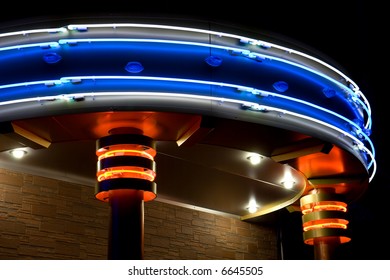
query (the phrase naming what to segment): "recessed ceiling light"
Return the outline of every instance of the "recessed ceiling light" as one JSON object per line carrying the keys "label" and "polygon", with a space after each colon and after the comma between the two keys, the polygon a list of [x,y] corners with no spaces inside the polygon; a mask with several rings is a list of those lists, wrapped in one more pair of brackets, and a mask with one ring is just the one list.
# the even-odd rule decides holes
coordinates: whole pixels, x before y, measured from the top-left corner
{"label": "recessed ceiling light", "polygon": [[280,183],[287,189],[290,189],[294,186],[295,182],[296,181],[291,180],[287,180],[283,182]]}
{"label": "recessed ceiling light", "polygon": [[247,209],[249,213],[253,214],[254,213],[258,210],[258,206],[254,205],[253,206],[249,206]]}
{"label": "recessed ceiling light", "polygon": [[259,154],[252,154],[246,158],[249,160],[251,164],[256,165],[260,163],[262,158]]}
{"label": "recessed ceiling light", "polygon": [[253,213],[257,212],[258,208],[259,210],[259,206],[256,202],[256,200],[252,198],[249,203],[248,207],[245,209],[247,209],[249,213],[253,214]]}
{"label": "recessed ceiling light", "polygon": [[13,157],[17,159],[23,158],[27,153],[25,150],[21,149],[13,149],[15,150],[11,150],[10,152]]}

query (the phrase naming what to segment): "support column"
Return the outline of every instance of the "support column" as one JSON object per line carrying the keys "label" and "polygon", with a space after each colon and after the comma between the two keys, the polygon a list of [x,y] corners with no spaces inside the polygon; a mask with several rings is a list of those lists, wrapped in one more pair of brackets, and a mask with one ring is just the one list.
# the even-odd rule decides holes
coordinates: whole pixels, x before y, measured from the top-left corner
{"label": "support column", "polygon": [[143,191],[135,190],[117,190],[113,191],[110,191],[109,201],[111,209],[108,250],[108,259],[118,259],[122,260],[127,259],[143,259],[144,251],[144,210]]}
{"label": "support column", "polygon": [[324,189],[315,189],[309,194],[300,199],[300,205],[303,216],[302,217],[304,243],[314,246],[314,258],[323,260],[332,259],[334,251],[338,245],[350,241],[349,237],[345,236],[348,222],[345,218],[347,209],[347,204],[343,202],[343,198],[341,195],[334,193],[334,190],[329,188]]}
{"label": "support column", "polygon": [[146,136],[138,134],[113,134],[97,140],[96,151],[98,157],[96,195],[96,198],[109,203],[111,211],[110,220],[108,251],[108,259],[118,260],[143,259],[144,253],[144,202],[153,200],[156,196],[156,185],[154,181],[156,175],[154,158],[156,154],[155,143],[152,139]]}

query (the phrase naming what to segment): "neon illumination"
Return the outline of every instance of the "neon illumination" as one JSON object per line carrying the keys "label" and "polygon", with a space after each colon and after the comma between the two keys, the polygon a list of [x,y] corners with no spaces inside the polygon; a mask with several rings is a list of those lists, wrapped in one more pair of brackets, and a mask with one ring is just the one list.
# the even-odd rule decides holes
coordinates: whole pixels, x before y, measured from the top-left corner
{"label": "neon illumination", "polygon": [[110,146],[110,150],[106,150],[105,148],[100,149],[96,152],[99,161],[105,158],[116,156],[135,156],[149,158],[147,159],[153,160],[154,157],[156,153],[154,150],[148,149],[140,145],[123,144],[120,144],[116,145]]}
{"label": "neon illumination", "polygon": [[115,23],[111,24],[95,24],[73,25],[69,25],[66,27],[70,30],[75,30],[84,32],[88,30],[88,28],[110,28],[114,29],[121,28],[151,28],[173,30],[185,31],[213,35],[217,37],[222,37],[233,38],[246,43],[252,45],[258,46],[267,49],[273,48],[281,50],[284,54],[285,52],[295,54],[304,58],[306,58],[322,65],[339,75],[346,80],[346,82],[350,83],[355,93],[360,97],[364,99],[364,103],[368,105],[369,111],[371,111],[368,101],[360,90],[357,84],[347,76],[343,73],[334,67],[314,57],[298,51],[275,44],[261,40],[246,37],[222,32],[218,32],[207,30],[194,28],[190,28],[166,25],[142,24]]}
{"label": "neon illumination", "polygon": [[151,170],[143,168],[132,166],[120,166],[118,167],[108,168],[101,170],[97,173],[97,180],[100,182],[108,179],[121,178],[134,178],[145,179],[151,181],[155,179],[156,173]]}
{"label": "neon illumination", "polygon": [[122,190],[133,189],[143,191],[144,201],[153,200],[156,196],[156,184],[153,182],[156,176],[154,159],[156,152],[152,141],[149,137],[141,135],[113,134],[97,140],[96,156],[98,157],[98,165],[96,174],[97,180],[97,189],[96,198],[103,201],[109,201],[110,193]]}
{"label": "neon illumination", "polygon": [[[338,200],[343,197],[336,194],[331,189],[325,190],[316,191],[300,198],[300,206],[302,214],[302,222],[304,242],[310,245],[314,245],[316,241],[331,239],[336,240],[341,243],[349,242],[350,238],[343,235],[349,222],[345,219],[347,210],[347,204]],[[335,200],[329,200],[333,198]]]}
{"label": "neon illumination", "polygon": [[[65,77],[55,81],[42,81],[44,82],[37,81],[29,83],[15,84],[4,86],[0,86],[0,90],[4,88],[23,87],[31,85],[36,85],[43,84],[47,86],[56,85],[64,85],[67,83],[75,83],[72,81],[77,81],[77,83],[88,80],[140,80],[161,81],[181,83],[189,83],[209,85],[232,88],[234,90],[242,92],[248,92],[254,95],[259,95],[265,97],[271,96],[296,102],[323,111],[327,113],[335,116],[347,122],[359,132],[365,140],[369,141],[369,137],[364,133],[358,125],[347,118],[335,112],[309,102],[299,99],[286,96],[272,92],[247,87],[240,85],[213,82],[211,81],[196,80],[184,79],[173,78],[155,77],[142,77],[112,76],[81,76],[79,77]],[[0,105],[2,105],[1,101]]]}
{"label": "neon illumination", "polygon": [[[372,123],[370,104],[359,88],[351,79],[334,67],[308,54],[265,41],[217,31],[166,25],[126,23],[114,24],[78,24],[55,28],[26,30],[0,34],[0,61],[9,65],[6,72],[1,72],[0,97],[0,117],[9,118],[8,113],[36,103],[48,108],[76,101],[91,104],[107,98],[113,101],[122,99],[128,102],[136,97],[172,99],[172,107],[183,102],[207,101],[211,109],[221,106],[235,105],[236,114],[246,114],[246,110],[259,114],[257,120],[260,124],[265,116],[276,120],[282,118],[285,122],[298,120],[303,124],[322,130],[337,143],[341,143],[359,158],[369,172],[369,182],[376,174],[375,149],[370,137]],[[143,71],[129,73],[126,69],[127,64],[138,60]],[[206,64],[205,58],[218,58],[218,63]],[[48,67],[64,67],[61,72],[47,71]],[[285,87],[281,90],[272,86],[282,80]],[[41,68],[24,67],[38,62]],[[158,31],[151,36],[150,31],[154,29]],[[215,75],[208,75],[216,68]],[[111,53],[106,59],[105,53]]]}
{"label": "neon illumination", "polygon": [[347,227],[348,221],[343,219],[320,219],[322,220],[318,220],[309,222],[303,224],[303,229],[305,232],[311,230],[323,228],[334,228],[347,229]]}
{"label": "neon illumination", "polygon": [[321,202],[316,202],[314,203],[301,206],[302,212],[302,214],[306,214],[315,211],[338,211],[347,212],[347,204],[343,202],[337,201],[319,201]]}
{"label": "neon illumination", "polygon": [[[97,150],[96,153],[99,162],[103,160],[108,158],[119,157],[141,157],[153,160],[156,153],[154,149],[149,149],[141,145],[133,144],[116,144],[118,145],[113,145],[107,148],[102,148]],[[114,167],[104,168],[98,171],[96,175],[98,182],[118,178],[134,178],[143,179],[151,181],[154,181],[156,174],[154,171],[147,168],[134,166],[116,166]]]}
{"label": "neon illumination", "polygon": [[[80,30],[84,32],[93,27],[98,28],[110,27],[116,29],[120,27],[156,28],[172,30],[181,30],[191,32],[195,32],[218,36],[219,37],[228,37],[237,39],[241,42],[247,42],[253,45],[263,46],[267,46],[267,48],[277,48],[285,52],[297,54],[298,55],[307,58],[328,68],[344,78],[350,85],[355,94],[358,98],[362,97],[367,107],[369,115],[372,115],[367,100],[353,81],[335,68],[314,57],[308,55],[294,50],[273,44],[240,36],[224,33],[198,29],[169,26],[159,25],[137,24],[91,24],[82,26],[72,25],[67,26],[69,30]],[[225,46],[221,46],[208,44],[198,44],[195,42],[171,41],[164,40],[140,39],[108,38],[89,38],[87,39],[71,39],[67,40],[65,39],[57,41],[60,44],[75,44],[79,42],[95,42],[104,41],[108,42],[113,41],[123,41],[134,42],[138,41],[183,44],[190,44],[214,48],[222,48],[236,52],[241,53],[253,58],[257,57],[257,55],[251,55],[251,53],[244,49],[230,48]],[[267,55],[262,54],[259,56],[275,60],[279,60],[299,67],[303,67],[305,66],[283,59],[281,59],[275,56],[267,57]],[[43,32],[53,33],[63,32],[63,28],[59,28],[57,29],[50,29],[46,31],[42,30],[30,31],[31,33],[36,32]],[[14,36],[18,34],[25,34],[30,32],[28,31],[23,31],[21,32],[16,32],[0,34],[1,37]],[[25,47],[30,47],[35,45],[31,44],[29,45],[19,45],[14,47],[19,49]],[[325,78],[329,78],[328,76],[317,72],[317,74],[321,75]],[[305,67],[306,71],[313,71],[309,68]],[[46,43],[43,45],[51,45],[54,43]],[[334,82],[338,83],[335,79]]]}

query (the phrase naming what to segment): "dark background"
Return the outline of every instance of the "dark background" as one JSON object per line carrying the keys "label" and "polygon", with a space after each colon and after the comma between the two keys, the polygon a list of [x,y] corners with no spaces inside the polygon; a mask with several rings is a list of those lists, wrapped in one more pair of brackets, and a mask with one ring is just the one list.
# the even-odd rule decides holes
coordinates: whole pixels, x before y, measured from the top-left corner
{"label": "dark background", "polygon": [[[130,23],[132,18],[166,18],[184,20],[196,20],[222,24],[253,34],[253,38],[277,37],[307,49],[326,62],[338,68],[355,82],[370,102],[373,114],[372,139],[376,150],[377,172],[366,193],[359,199],[348,206],[350,236],[352,240],[338,248],[335,259],[388,259],[386,253],[390,248],[390,242],[387,236],[390,186],[386,160],[389,150],[386,145],[388,114],[390,110],[387,109],[389,90],[388,66],[389,46],[385,41],[389,35],[389,25],[385,7],[382,1],[363,0],[349,1],[245,1],[225,2],[201,1],[181,2],[161,1],[154,3],[150,1],[81,1],[69,0],[61,2],[40,1],[26,2],[14,1],[1,4],[0,15],[0,32],[13,27],[25,26],[30,22],[40,22],[55,21],[59,18],[108,17],[126,17]],[[283,259],[313,259],[313,247],[302,244],[301,213],[288,213],[285,209],[278,213],[282,235]]]}

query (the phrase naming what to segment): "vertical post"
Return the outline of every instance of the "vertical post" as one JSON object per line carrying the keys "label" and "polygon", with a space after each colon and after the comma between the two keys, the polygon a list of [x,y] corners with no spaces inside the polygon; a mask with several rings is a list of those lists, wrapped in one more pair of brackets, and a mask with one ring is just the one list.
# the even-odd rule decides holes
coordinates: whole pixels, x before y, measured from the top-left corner
{"label": "vertical post", "polygon": [[110,192],[109,204],[111,209],[108,250],[108,259],[114,260],[143,259],[144,255],[144,210],[143,191],[135,190],[114,190]]}
{"label": "vertical post", "polygon": [[329,260],[333,259],[334,252],[336,248],[340,243],[339,239],[340,238],[337,237],[333,238],[329,238],[324,240],[322,239],[314,239],[314,244],[313,242],[314,250],[314,258],[318,260]]}

